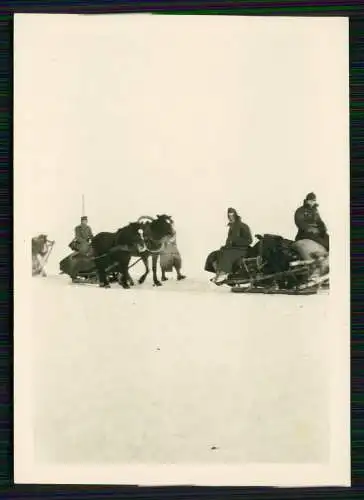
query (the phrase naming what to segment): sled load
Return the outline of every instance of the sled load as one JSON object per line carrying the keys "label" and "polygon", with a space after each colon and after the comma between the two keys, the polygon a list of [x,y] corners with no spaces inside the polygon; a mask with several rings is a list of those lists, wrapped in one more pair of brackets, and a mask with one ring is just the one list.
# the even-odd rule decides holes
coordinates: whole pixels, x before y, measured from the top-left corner
{"label": "sled load", "polygon": [[[94,258],[91,250],[87,255],[83,255],[76,251],[73,252],[59,262],[60,274],[66,274],[73,278],[73,282],[77,283],[92,284],[97,284],[99,281]],[[106,270],[107,275],[110,282],[114,282],[118,281],[117,263],[112,263]]]}
{"label": "sled load", "polygon": [[[265,234],[256,236],[258,241],[255,245],[248,248],[246,257],[239,259],[234,265],[233,271],[222,284],[230,286],[233,293],[260,293],[271,294],[304,295],[316,294],[320,288],[329,288],[329,262],[328,252],[319,244],[311,240],[291,241],[277,235]],[[215,273],[219,255],[225,249],[223,248],[210,254],[206,261],[205,267],[206,271]]]}

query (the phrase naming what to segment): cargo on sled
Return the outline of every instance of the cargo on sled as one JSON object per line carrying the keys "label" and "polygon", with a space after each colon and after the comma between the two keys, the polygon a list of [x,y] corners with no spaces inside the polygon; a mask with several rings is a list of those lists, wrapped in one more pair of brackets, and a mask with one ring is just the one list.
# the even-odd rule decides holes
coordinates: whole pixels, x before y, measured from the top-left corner
{"label": "cargo on sled", "polygon": [[[277,235],[266,234],[262,235],[256,235],[258,242],[253,246],[249,247],[246,256],[234,263],[233,270],[221,284],[230,286],[233,293],[252,293],[298,295],[309,295],[316,294],[320,288],[329,288],[329,275],[328,252],[315,242],[303,240],[294,242]],[[212,252],[206,259],[205,270],[209,272],[216,272],[218,267],[219,253],[225,249],[223,248],[218,251]]]}
{"label": "cargo on sled", "polygon": [[[60,273],[62,274],[66,274],[72,278],[74,283],[94,284],[98,284],[98,276],[94,258],[91,252],[86,255],[81,254],[75,251],[60,261],[59,265]],[[118,274],[116,271],[117,264],[111,264],[107,270],[109,281],[114,282],[118,280]]]}

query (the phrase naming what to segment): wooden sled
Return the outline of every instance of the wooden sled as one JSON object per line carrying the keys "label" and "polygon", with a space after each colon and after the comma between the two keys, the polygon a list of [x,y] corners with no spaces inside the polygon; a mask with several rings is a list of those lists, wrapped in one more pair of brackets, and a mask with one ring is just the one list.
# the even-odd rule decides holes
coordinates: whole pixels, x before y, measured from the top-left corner
{"label": "wooden sled", "polygon": [[300,296],[315,295],[318,291],[318,287],[313,287],[301,289],[277,289],[266,287],[244,287],[237,286],[230,288],[233,293],[257,294],[276,295],[295,295]]}

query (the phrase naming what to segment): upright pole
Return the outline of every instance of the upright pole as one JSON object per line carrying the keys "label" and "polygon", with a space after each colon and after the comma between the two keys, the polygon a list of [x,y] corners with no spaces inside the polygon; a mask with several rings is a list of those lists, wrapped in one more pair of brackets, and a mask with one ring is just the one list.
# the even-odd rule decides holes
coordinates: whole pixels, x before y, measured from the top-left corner
{"label": "upright pole", "polygon": [[82,196],[82,216],[85,216],[85,198],[83,193]]}

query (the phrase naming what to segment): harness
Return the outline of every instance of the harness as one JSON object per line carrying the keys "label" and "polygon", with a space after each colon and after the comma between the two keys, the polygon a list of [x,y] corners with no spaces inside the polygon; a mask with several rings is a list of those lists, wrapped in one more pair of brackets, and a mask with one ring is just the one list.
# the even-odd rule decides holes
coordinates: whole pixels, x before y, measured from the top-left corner
{"label": "harness", "polygon": [[[133,253],[133,248],[126,244],[122,245],[118,244],[117,243],[118,232],[117,231],[114,237],[113,244],[109,251],[97,256],[87,256],[90,261],[96,261],[109,255],[117,251],[124,251],[128,252]],[[160,244],[163,239],[159,240],[153,239],[152,232],[149,223],[143,231],[144,241],[147,247],[150,246],[152,247],[156,245]],[[134,262],[127,268],[130,269],[143,259],[143,256],[141,256]],[[148,247],[145,251],[148,252]]]}
{"label": "harness", "polygon": [[[159,239],[155,239],[153,236],[153,232],[150,223],[147,223],[145,228],[143,232],[145,242],[147,247],[147,251],[148,251],[148,247],[149,245],[153,251],[153,246],[157,246],[162,244],[164,246],[166,241],[162,241],[166,238],[164,237],[163,237]],[[163,247],[161,250],[162,251]]]}
{"label": "harness", "polygon": [[[84,255],[91,261],[96,261],[102,258],[106,257],[111,254],[118,251],[132,252],[132,250],[130,246],[126,244],[117,244],[117,242],[118,232],[117,231],[114,237],[113,243],[109,251],[105,252],[102,254],[97,256],[91,255]],[[142,257],[140,257],[132,264],[127,268],[129,269],[135,266],[141,259],[142,261]],[[92,244],[91,247],[92,249]]]}

